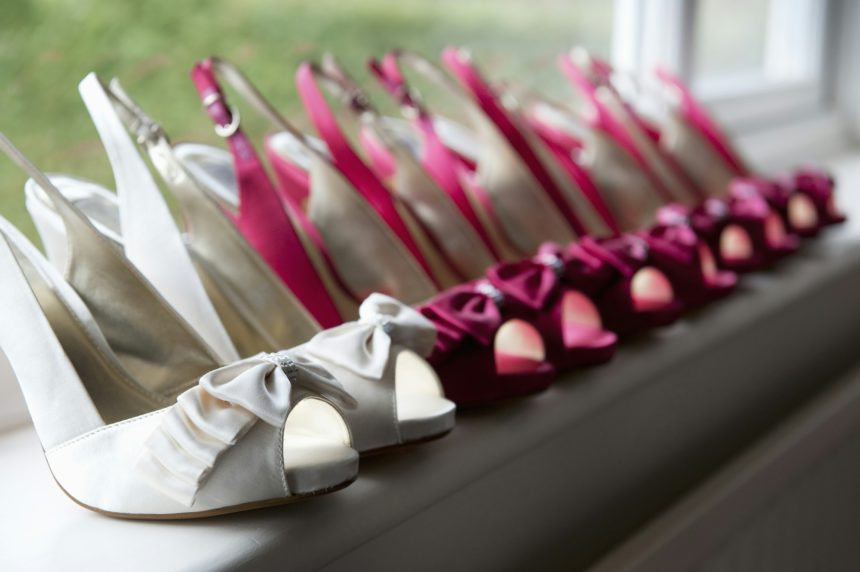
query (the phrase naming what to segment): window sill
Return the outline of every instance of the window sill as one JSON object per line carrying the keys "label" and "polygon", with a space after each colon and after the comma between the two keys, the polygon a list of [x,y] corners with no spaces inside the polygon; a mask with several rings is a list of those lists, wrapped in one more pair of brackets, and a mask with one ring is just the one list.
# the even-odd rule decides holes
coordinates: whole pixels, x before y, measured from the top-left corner
{"label": "window sill", "polygon": [[756,167],[766,171],[777,171],[801,164],[829,162],[833,162],[833,158],[844,157],[857,150],[846,127],[844,118],[838,113],[830,111],[801,115],[789,121],[763,129],[747,129],[737,135],[734,139],[740,150]]}
{"label": "window sill", "polygon": [[[231,569],[339,569],[395,568],[500,569],[526,564],[580,566],[596,560],[798,407],[855,358],[860,316],[844,310],[854,304],[860,273],[860,198],[844,192],[855,218],[845,227],[833,230],[772,272],[746,277],[740,293],[661,332],[625,343],[611,365],[567,376],[543,395],[479,412],[463,413],[452,436],[409,451],[363,461],[360,479],[342,492],[290,506],[198,521],[170,523],[119,521],[86,511],[68,500],[53,482],[31,429],[24,428],[0,436],[0,457],[6,470],[0,473],[0,569],[71,569],[99,567],[128,570]],[[849,177],[840,178],[843,190],[860,180],[860,167]]]}

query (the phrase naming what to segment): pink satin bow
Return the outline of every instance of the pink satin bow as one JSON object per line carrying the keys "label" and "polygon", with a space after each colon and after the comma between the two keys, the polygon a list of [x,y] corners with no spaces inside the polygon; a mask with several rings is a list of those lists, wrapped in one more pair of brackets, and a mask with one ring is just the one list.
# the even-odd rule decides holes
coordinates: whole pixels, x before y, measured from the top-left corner
{"label": "pink satin bow", "polygon": [[593,293],[604,287],[612,275],[612,268],[604,261],[590,253],[577,243],[570,243],[563,247],[557,243],[547,242],[540,246],[535,260],[545,264],[553,265],[559,261],[562,268],[561,276],[563,281],[587,294]]}
{"label": "pink satin bow", "polygon": [[531,260],[500,263],[487,270],[487,278],[491,284],[501,291],[505,295],[506,303],[510,301],[521,304],[532,310],[543,309],[560,290],[560,279],[554,268],[550,265]]}
{"label": "pink satin bow", "polygon": [[795,172],[791,178],[791,182],[797,190],[812,197],[817,203],[822,203],[827,201],[833,193],[834,189],[834,182],[832,177],[825,172],[817,169],[807,167],[799,169]]}
{"label": "pink satin bow", "polygon": [[502,325],[502,316],[498,305],[488,294],[478,291],[474,283],[468,283],[445,291],[418,310],[433,322],[437,329],[438,333],[431,360],[458,347],[468,339],[472,339],[484,346],[489,346],[493,341],[495,334]]}

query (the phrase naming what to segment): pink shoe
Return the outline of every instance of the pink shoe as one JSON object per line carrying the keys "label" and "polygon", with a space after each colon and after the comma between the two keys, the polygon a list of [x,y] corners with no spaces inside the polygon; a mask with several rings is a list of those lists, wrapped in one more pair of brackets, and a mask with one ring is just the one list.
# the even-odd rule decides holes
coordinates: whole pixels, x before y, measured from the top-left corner
{"label": "pink shoe", "polygon": [[[762,180],[749,167],[723,131],[680,79],[663,68],[658,68],[654,75],[670,90],[672,99],[672,113],[676,116],[671,126],[675,132],[671,137],[665,137],[667,149],[693,174],[699,175],[703,181],[708,181],[708,193],[724,193],[727,183],[734,178]],[[831,176],[820,170],[803,166],[790,175],[768,180],[770,186],[763,195],[768,201],[784,218],[790,230],[802,236],[813,236],[823,227],[844,222],[846,218],[835,205],[834,196],[835,185]],[[702,154],[709,153],[709,162],[713,163],[708,172],[703,172],[704,166],[701,161],[691,158],[692,149],[685,148],[685,142],[691,142],[695,149]]]}
{"label": "pink shoe", "polygon": [[[321,323],[329,325],[351,318],[333,304],[325,307],[320,300],[328,291],[348,292],[354,300],[363,299],[372,292],[381,292],[414,303],[430,298],[436,291],[436,285],[409,249],[381,218],[382,200],[375,204],[355,189],[325,150],[321,150],[290,125],[262,96],[237,68],[222,60],[210,59],[196,65],[192,75],[201,98],[220,135],[229,141],[230,154],[204,145],[179,145],[176,149],[184,164],[200,181],[204,181],[233,219],[239,230]],[[270,180],[252,144],[242,130],[237,110],[228,104],[219,83],[219,76],[226,80],[281,132],[291,135],[291,144],[301,152],[307,171],[307,194],[300,199],[289,189],[279,189]],[[318,279],[307,279],[311,268],[317,271]],[[308,272],[296,272],[303,264]]]}
{"label": "pink shoe", "polygon": [[600,312],[585,292],[573,286],[573,281],[566,285],[563,281],[565,269],[561,260],[544,255],[514,263],[500,263],[487,271],[487,283],[483,286],[496,288],[504,318],[522,320],[534,325],[544,341],[548,360],[557,370],[562,371],[585,365],[594,365],[608,361],[614,354],[617,343],[616,334],[604,328]]}
{"label": "pink shoe", "polygon": [[[648,266],[648,271],[641,274],[667,279],[667,272],[672,274],[668,279],[673,284],[672,300],[663,300],[665,312],[658,315],[649,308],[647,314],[656,320],[653,325],[663,325],[667,317],[678,314],[680,310],[673,303],[683,301],[697,306],[707,300],[727,294],[734,286],[734,278],[726,273],[717,281],[711,280],[700,261],[701,245],[676,244],[672,248],[668,241],[680,233],[658,229],[653,232],[642,233],[640,240],[627,237],[609,240],[591,240],[587,242],[592,250],[607,249],[603,256],[608,260],[626,259],[621,274],[628,273],[630,278]],[[506,136],[534,175],[546,185],[559,182],[553,167],[559,168],[541,141],[515,113],[503,107],[493,91],[464,54],[456,49],[447,49],[442,57],[451,71],[472,93],[475,100]],[[595,208],[589,210],[603,217],[603,223],[617,236],[621,231],[610,210],[585,172],[578,168],[567,181],[568,186],[558,185],[551,196],[563,200],[573,192]],[[644,242],[649,247],[641,249],[642,256],[629,256],[630,245],[640,244]],[[629,297],[630,286],[623,279],[618,285],[618,293]],[[645,318],[634,327],[621,326],[627,331],[640,330],[649,321]],[[645,309],[627,305],[632,310]]]}
{"label": "pink shoe", "polygon": [[[299,91],[306,108],[322,139],[320,143],[331,155],[336,166],[369,198],[386,197],[388,205],[394,205],[395,198],[403,204],[393,211],[409,224],[409,235],[419,242],[419,250],[428,260],[440,286],[449,286],[482,276],[487,267],[495,263],[495,258],[473,226],[466,220],[455,203],[424,170],[404,143],[389,135],[385,127],[384,120],[358,86],[329,55],[322,66],[303,64],[298,73]],[[340,127],[347,124],[355,129],[358,140],[374,152],[371,163],[364,163]],[[337,106],[343,114],[343,121],[338,122],[335,113],[323,95],[322,87],[343,105]],[[271,145],[268,149],[275,165],[284,165],[288,160]],[[272,141],[281,135],[275,134],[268,139]],[[382,219],[389,223],[392,217]]]}
{"label": "pink shoe", "polygon": [[438,332],[436,344],[428,360],[435,368],[442,382],[446,397],[452,400],[460,407],[480,406],[502,400],[524,396],[545,390],[555,380],[555,369],[546,359],[546,353],[541,335],[536,328],[519,319],[505,319],[498,303],[499,294],[485,282],[479,283],[474,282],[449,289],[419,308],[422,314],[433,322]]}
{"label": "pink shoe", "polygon": [[[571,82],[589,101],[589,125],[594,134],[590,152],[596,165],[591,172],[602,184],[602,188],[611,195],[629,196],[629,190],[618,186],[619,172],[629,172],[629,184],[635,184],[651,193],[645,211],[657,211],[657,222],[661,224],[690,224],[715,255],[721,267],[737,271],[757,269],[798,247],[796,238],[780,230],[781,218],[752,197],[731,195],[727,200],[708,198],[679,167],[651,138],[652,134],[636,112],[623,101],[608,79],[608,65],[579,51],[576,62],[570,54],[561,55],[560,63],[562,70]],[[570,169],[574,159],[558,137],[553,138],[549,126],[545,126],[543,132],[561,161]],[[669,216],[654,207],[661,202],[668,205]],[[632,211],[632,217],[641,216]]]}

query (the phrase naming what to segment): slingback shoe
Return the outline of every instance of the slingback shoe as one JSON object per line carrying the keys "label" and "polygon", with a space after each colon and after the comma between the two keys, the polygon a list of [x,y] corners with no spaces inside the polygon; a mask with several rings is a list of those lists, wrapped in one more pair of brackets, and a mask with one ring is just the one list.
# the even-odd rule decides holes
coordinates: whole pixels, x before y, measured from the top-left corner
{"label": "slingback shoe", "polygon": [[[234,351],[222,355],[228,359],[281,349],[303,343],[319,331],[319,325],[221,209],[177,161],[165,133],[129,99],[116,82],[109,89],[93,74],[87,75],[78,88],[107,151],[114,177],[116,193],[88,181],[62,175],[48,176],[68,202],[125,255],[184,319],[208,340],[218,341],[225,332]],[[69,252],[68,222],[58,213],[55,204],[32,179],[25,186],[27,206],[51,262],[60,270],[80,261],[69,259],[74,254],[84,264],[93,258],[86,249]],[[182,236],[129,132],[137,138],[179,206],[189,230]],[[292,273],[300,279],[306,272],[316,277],[314,266],[304,266],[301,257],[296,257]]]}
{"label": "slingback shoe", "polygon": [[[360,454],[389,450],[439,438],[451,431],[455,418],[455,404],[444,398],[438,378],[430,365],[423,359],[432,349],[436,334],[434,326],[416,311],[385,295],[372,293],[359,308],[360,320],[319,332],[297,350],[331,373],[355,400],[354,408],[341,412],[351,431],[353,446]],[[123,244],[121,236],[113,240],[120,248]],[[80,260],[72,259],[80,267]]]}
{"label": "slingback shoe", "polygon": [[[193,385],[171,400],[153,390],[159,380],[133,377],[111,349],[86,304],[15,228],[0,218],[0,302],[5,320],[0,332],[0,344],[18,379],[53,477],[68,496],[86,508],[114,516],[132,518],[196,518],[290,502],[344,487],[356,478],[358,458],[339,410],[350,406],[353,400],[326,371],[292,351],[256,356],[187,380]],[[50,181],[26,160],[2,134],[0,148],[35,178],[46,192],[55,194]]]}
{"label": "slingback shoe", "polygon": [[358,405],[355,410],[344,412],[353,436],[354,446],[362,455],[441,438],[454,428],[456,405],[444,396],[439,377],[423,356],[429,355],[434,347],[437,333],[433,324],[419,312],[386,295],[375,293],[368,297],[360,307],[360,319],[319,333],[300,349],[332,373],[355,398]]}
{"label": "slingback shoe", "polygon": [[458,407],[474,407],[540,392],[549,387],[555,378],[555,368],[547,361],[543,341],[535,327],[521,320],[504,318],[500,306],[505,296],[487,281],[477,281],[454,287],[441,293],[427,303],[419,307],[419,311],[432,322],[438,333],[432,352],[427,359],[438,374],[446,396],[455,402]]}
{"label": "slingback shoe", "polygon": [[[655,78],[663,84],[662,96],[669,104],[670,116],[663,128],[655,128],[661,143],[712,195],[721,196],[733,178],[761,178],[754,173],[723,131],[680,79],[663,68],[655,70]],[[835,186],[833,178],[819,169],[803,167],[788,175],[768,180],[777,186],[766,190],[763,196],[783,215],[790,230],[802,236],[812,236],[822,227],[843,222],[846,216],[835,206]]]}
{"label": "slingback shoe", "polygon": [[[437,286],[446,287],[480,276],[493,261],[493,257],[474,230],[464,219],[454,203],[423,170],[404,145],[388,137],[381,124],[381,118],[367,97],[330,56],[326,68],[312,62],[304,62],[296,73],[296,84],[306,112],[320,139],[315,144],[330,156],[334,164],[371,203],[380,203],[380,214],[400,213],[403,225],[391,216],[381,217],[404,242],[415,241],[422,255],[428,262]],[[283,139],[291,137],[289,133],[275,133],[268,138],[267,150],[274,168],[282,167],[281,180],[287,179],[283,167],[289,164],[290,168],[286,173],[293,172],[304,162],[294,147],[283,144]],[[389,169],[380,173],[361,158],[347,137],[347,133],[355,134],[358,140],[368,142],[372,140],[389,152]],[[337,101],[333,108],[324,94]],[[295,181],[292,186],[301,187],[301,181]],[[390,204],[390,209],[381,209],[384,204]],[[306,188],[299,188],[299,192],[307,194]]]}
{"label": "slingback shoe", "polygon": [[547,360],[560,372],[582,366],[604,363],[614,355],[617,344],[617,334],[605,329],[598,309],[585,292],[563,283],[562,276],[564,269],[560,259],[544,255],[530,260],[497,264],[487,271],[486,280],[504,296],[501,306],[504,319],[518,319],[533,325],[544,341]]}
{"label": "slingback shoe", "polygon": [[[518,155],[516,150],[493,122],[488,119],[469,94],[440,69],[423,57],[408,51],[394,51],[385,55],[381,61],[371,61],[371,69],[384,88],[396,99],[409,123],[405,124],[389,118],[385,121],[393,137],[408,141],[426,170],[457,203],[470,221],[476,229],[481,229],[492,241],[496,252],[502,260],[514,260],[531,256],[542,242],[549,239],[564,243],[575,239],[574,229]],[[401,71],[401,66],[408,66],[431,83],[436,90],[448,95],[464,113],[468,124],[463,125],[432,113],[408,85]]]}
{"label": "slingback shoe", "polygon": [[[457,283],[479,277],[496,259],[485,239],[466,218],[455,202],[423,169],[404,142],[389,136],[385,128],[384,120],[361,89],[330,55],[320,65],[305,62],[297,72],[297,85],[306,110],[321,139],[314,141],[314,145],[330,154],[338,168],[367,196],[373,197],[388,193],[398,197],[407,213],[407,220],[414,220],[424,232],[416,235],[432,242],[441,258],[457,275]],[[303,197],[307,195],[306,177],[291,181],[301,170],[302,158],[301,149],[287,144],[290,139],[290,133],[275,133],[268,136],[266,149],[271,162],[286,188],[291,188]],[[347,130],[367,149],[372,149],[373,162],[365,163],[346,136]],[[324,91],[337,101],[333,109],[327,100]]]}
{"label": "slingback shoe", "polygon": [[[605,221],[595,227],[592,221],[601,217],[598,210],[589,206],[590,197],[577,189],[575,179],[566,179],[563,171],[559,171],[550,153],[514,109],[507,109],[477,70],[468,54],[456,48],[449,48],[443,52],[443,59],[450,70],[472,94],[475,101],[510,142],[528,169],[546,186],[555,185],[557,190],[551,194],[556,202],[577,197],[569,206],[572,217],[581,212],[588,213],[588,218],[580,219],[578,226],[594,230],[596,236],[610,235],[610,239],[583,236],[578,240],[584,247],[616,269],[620,279],[613,282],[613,287],[601,294],[619,302],[610,304],[603,300],[598,300],[598,305],[609,309],[615,316],[606,324],[611,331],[629,333],[664,325],[680,316],[684,304],[676,297],[675,289],[659,266],[667,257],[653,258],[651,248],[640,238],[632,236],[611,236],[618,233]],[[622,311],[637,314],[628,320],[619,320]],[[640,288],[637,284],[644,284],[645,295],[637,297],[632,294]],[[689,273],[699,275],[699,267],[690,267]],[[673,272],[680,264],[671,264]]]}
{"label": "slingback shoe", "polygon": [[[354,439],[354,446],[360,453],[370,449],[391,448],[439,437],[453,427],[455,405],[442,397],[439,385],[432,370],[420,356],[430,352],[435,338],[433,326],[417,312],[386,296],[374,293],[360,308],[361,321],[318,333],[306,345],[304,354],[325,365],[357,399],[356,407],[344,413]],[[38,217],[50,212],[57,220],[46,226],[44,218],[39,219],[38,228],[52,227],[53,234],[44,236],[46,242],[69,243],[66,231],[83,212],[126,256],[135,250],[126,240],[152,244],[169,237],[182,249],[181,237],[167,210],[167,205],[156,187],[148,183],[146,167],[121,124],[103,87],[92,74],[81,83],[81,92],[107,149],[118,185],[118,196],[90,184],[64,186],[62,197],[55,197],[53,202],[42,199]],[[129,218],[128,205],[137,205],[133,217],[144,233],[125,237],[118,228],[112,231],[104,222]],[[163,268],[154,269],[163,274],[169,268],[177,273],[171,276],[188,291],[173,294],[204,295],[190,287],[196,276],[166,262]],[[93,263],[84,252],[76,249],[65,256],[62,264],[84,270]],[[29,185],[33,199],[46,195],[31,179]],[[252,287],[242,293],[235,293],[242,307],[242,300],[257,295]],[[57,214],[56,202],[70,206],[65,216]],[[144,275],[153,275],[152,266],[139,268]],[[71,193],[78,202],[65,201]],[[68,178],[53,176],[52,180]]]}
{"label": "slingback shoe", "polygon": [[[565,115],[563,119],[565,125],[575,125],[580,132],[577,139],[565,130],[533,117],[530,124],[543,139],[558,162],[614,233],[619,236],[626,231],[632,232],[648,244],[655,267],[660,269],[672,283],[678,296],[685,306],[693,308],[727,295],[733,291],[738,279],[733,272],[718,268],[709,241],[693,232],[684,207],[675,205],[670,214],[666,207],[661,208],[658,193],[648,193],[649,185],[642,177],[637,167],[620,159],[619,153],[606,152],[612,142],[600,141],[600,134],[574,123],[572,118]],[[532,92],[526,94],[531,104],[546,112],[550,104]],[[581,164],[577,159],[578,155],[588,157],[589,164]],[[556,106],[551,109],[558,115],[564,112]],[[630,188],[638,188],[641,192],[631,193]]]}
{"label": "slingback shoe", "polygon": [[[656,214],[659,224],[690,224],[715,255],[721,267],[737,271],[755,270],[797,248],[796,238],[784,232],[780,217],[753,197],[732,196],[725,200],[709,198],[650,140],[633,110],[622,101],[605,74],[605,66],[582,50],[576,50],[573,55],[563,53],[559,60],[561,69],[576,89],[585,96],[587,107],[584,112],[589,119],[588,149],[578,155],[589,159],[589,170],[607,197],[629,197],[630,186],[643,190],[637,196],[645,202],[644,208],[627,209],[625,216],[618,219],[621,225],[631,225],[630,218],[641,221],[642,213]],[[561,138],[553,136],[553,127],[543,124],[543,135],[555,149],[556,156],[569,171],[572,167],[571,150]],[[576,120],[569,116],[556,123],[556,129],[564,129],[564,123]],[[658,208],[661,203],[667,203],[668,216],[663,216]],[[564,110],[555,105],[555,116],[564,115]]]}
{"label": "slingback shoe", "polygon": [[[229,209],[244,204],[249,208],[260,209],[255,197],[248,196],[252,189],[265,190],[266,196],[279,196],[294,218],[301,220],[306,233],[315,238],[318,248],[331,262],[331,271],[358,301],[375,291],[385,292],[412,304],[429,298],[436,290],[429,261],[416,256],[415,243],[407,244],[387,225],[376,208],[380,206],[361,194],[325,153],[315,147],[264,99],[248,79],[234,66],[222,60],[211,58],[195,65],[192,76],[207,113],[230,145],[230,154],[206,145],[180,145],[176,147],[177,155],[189,171],[206,185],[215,197]],[[276,187],[269,179],[260,159],[241,127],[236,108],[228,104],[220,83],[221,79],[227,82],[279,132],[291,133],[295,144],[303,147],[306,153],[310,193],[304,203],[299,203],[288,190]],[[279,222],[271,224],[272,235],[277,236]],[[289,260],[284,261],[288,273]],[[261,220],[267,216],[259,212]]]}

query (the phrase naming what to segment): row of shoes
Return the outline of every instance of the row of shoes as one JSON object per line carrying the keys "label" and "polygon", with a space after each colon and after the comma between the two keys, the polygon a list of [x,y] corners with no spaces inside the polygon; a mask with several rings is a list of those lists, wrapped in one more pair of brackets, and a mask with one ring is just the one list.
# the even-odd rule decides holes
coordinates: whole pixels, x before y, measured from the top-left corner
{"label": "row of shoes", "polygon": [[[649,82],[636,81],[580,49],[561,55],[560,68],[578,95],[561,104],[516,83],[488,83],[465,50],[452,48],[443,52],[440,66],[414,53],[396,50],[368,63],[373,77],[404,113],[402,118],[384,116],[333,57],[301,65],[296,76],[298,92],[316,135],[305,134],[286,119],[234,65],[214,57],[194,65],[191,78],[225,148],[193,143],[175,144],[120,86],[89,74],[78,87],[114,170],[114,191],[74,176],[42,173],[1,135],[1,149],[31,177],[25,185],[26,204],[44,245],[45,255],[6,219],[0,219],[0,345],[13,365],[54,478],[72,499],[91,510],[129,518],[194,518],[284,503],[340,489],[357,478],[359,456],[437,439],[454,428],[456,406],[473,407],[542,391],[562,372],[611,360],[620,338],[663,326],[735,289],[739,273],[762,269],[797,249],[803,239],[845,219],[833,204],[834,180],[809,167],[773,179],[754,173],[681,81],[662,70]],[[228,89],[273,128],[259,147],[248,135]],[[413,81],[427,81],[464,118],[457,123],[420,98]],[[173,217],[153,172],[182,213],[180,226]]]}

